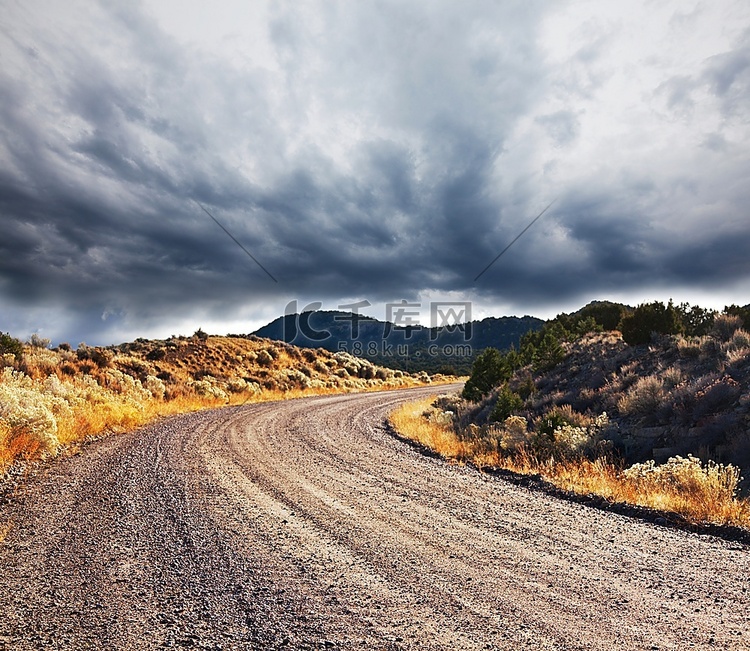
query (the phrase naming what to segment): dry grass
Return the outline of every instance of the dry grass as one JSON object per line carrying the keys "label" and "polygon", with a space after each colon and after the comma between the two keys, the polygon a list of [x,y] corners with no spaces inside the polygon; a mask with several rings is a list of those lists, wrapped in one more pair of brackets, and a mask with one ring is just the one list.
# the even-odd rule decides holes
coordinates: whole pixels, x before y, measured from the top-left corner
{"label": "dry grass", "polygon": [[[424,375],[415,376],[374,366],[368,361],[345,354],[316,350],[301,350],[289,345],[256,338],[210,337],[206,339],[179,338],[163,341],[139,341],[112,348],[79,347],[77,351],[26,346],[22,360],[2,359],[0,365],[0,476],[16,460],[53,456],[93,436],[130,430],[164,416],[217,407],[317,395],[384,390],[425,384],[434,381]],[[454,378],[436,378],[437,384]]]}
{"label": "dry grass", "polygon": [[582,495],[598,495],[610,501],[642,506],[677,513],[692,522],[739,526],[750,529],[750,500],[737,498],[737,488],[740,478],[736,467],[710,463],[704,465],[694,457],[672,459],[666,464],[658,466],[651,462],[636,465],[624,470],[604,458],[592,460],[586,458],[559,460],[552,458],[540,460],[524,446],[510,454],[504,453],[501,447],[485,437],[457,435],[448,416],[433,406],[435,396],[402,405],[389,416],[393,426],[400,434],[425,446],[451,460],[474,463],[479,467],[497,467],[524,474],[538,474],[555,486]]}
{"label": "dry grass", "polygon": [[434,420],[424,415],[430,413],[436,396],[432,396],[418,401],[405,403],[389,415],[389,419],[394,428],[403,436],[441,454],[448,459],[462,462],[471,461],[475,458],[477,450],[471,443],[459,439],[449,425]]}

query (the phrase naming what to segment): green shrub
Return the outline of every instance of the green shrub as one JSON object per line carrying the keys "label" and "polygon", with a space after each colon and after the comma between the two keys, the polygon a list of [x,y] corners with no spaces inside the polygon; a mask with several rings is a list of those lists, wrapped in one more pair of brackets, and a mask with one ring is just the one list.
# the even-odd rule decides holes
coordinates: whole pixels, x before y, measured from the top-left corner
{"label": "green shrub", "polygon": [[570,405],[563,405],[552,409],[535,421],[535,432],[530,438],[532,449],[543,458],[554,456],[560,458],[572,458],[584,455],[593,458],[610,449],[612,445],[602,438],[603,433],[609,426],[609,419],[606,412],[594,417],[576,412]]}
{"label": "green shrub", "polygon": [[552,369],[564,360],[565,356],[565,351],[562,346],[559,339],[551,332],[547,332],[543,338],[535,353],[533,363],[535,372],[545,372]]}
{"label": "green shrub", "polygon": [[519,350],[519,356],[524,366],[532,363],[536,355],[536,346],[532,339],[523,339],[522,337]]}
{"label": "green shrub", "polygon": [[603,328],[593,317],[588,316],[586,317],[582,317],[573,323],[571,328],[571,332],[576,338],[580,338],[589,333],[602,332]]}
{"label": "green shrub", "polygon": [[682,332],[683,326],[680,313],[671,300],[666,306],[661,302],[657,301],[639,305],[632,313],[622,318],[621,329],[624,341],[631,345],[636,345],[649,343],[653,333],[660,334],[677,334]]}
{"label": "green shrub", "polygon": [[577,314],[584,319],[589,317],[605,331],[616,330],[626,312],[626,308],[623,304],[601,301],[599,302],[592,302],[580,310]]}
{"label": "green shrub", "polygon": [[516,393],[512,391],[506,383],[501,388],[498,393],[497,400],[490,416],[490,420],[496,422],[500,422],[504,421],[511,416],[514,412],[519,410],[523,407],[524,403],[523,399]]}
{"label": "green shrub", "polygon": [[508,379],[510,375],[507,369],[502,355],[496,348],[487,348],[478,355],[473,363],[471,376],[465,385],[462,394],[465,399],[475,402],[480,400],[502,381]]}
{"label": "green shrub", "polygon": [[540,418],[536,423],[536,431],[538,435],[544,436],[554,441],[554,431],[564,426],[570,424],[567,418],[558,409],[553,409]]}
{"label": "green shrub", "polygon": [[676,308],[679,312],[683,327],[683,332],[688,336],[702,336],[708,334],[712,327],[717,314],[715,310],[707,310],[696,305],[691,307],[688,303],[682,303]]}
{"label": "green shrub", "polygon": [[7,333],[0,333],[0,356],[7,354],[13,355],[17,361],[20,361],[23,355],[23,343],[19,340],[11,336]]}
{"label": "green shrub", "polygon": [[532,395],[536,392],[536,386],[533,379],[530,375],[526,375],[522,381],[521,381],[516,390],[517,392],[524,401],[528,399]]}

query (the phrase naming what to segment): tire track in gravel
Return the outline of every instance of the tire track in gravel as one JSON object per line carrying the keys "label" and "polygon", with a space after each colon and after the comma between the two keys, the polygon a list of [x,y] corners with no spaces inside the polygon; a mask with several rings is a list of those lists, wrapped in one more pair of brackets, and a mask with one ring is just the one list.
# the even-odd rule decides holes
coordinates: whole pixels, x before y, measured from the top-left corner
{"label": "tire track in gravel", "polygon": [[80,456],[49,465],[28,481],[20,495],[0,506],[0,523],[14,522],[0,552],[0,649],[134,649],[181,648],[226,649],[684,649],[750,649],[750,552],[740,544],[664,528],[551,497],[466,468],[424,456],[387,434],[382,419],[396,404],[437,390],[430,388],[259,404],[176,417],[131,434],[108,438],[88,446]]}

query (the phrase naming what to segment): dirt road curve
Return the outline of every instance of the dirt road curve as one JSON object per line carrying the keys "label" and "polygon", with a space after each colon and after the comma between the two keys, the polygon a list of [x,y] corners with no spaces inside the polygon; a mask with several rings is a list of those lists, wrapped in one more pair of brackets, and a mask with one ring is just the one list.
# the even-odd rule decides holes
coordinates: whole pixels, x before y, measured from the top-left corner
{"label": "dirt road curve", "polygon": [[79,456],[51,465],[31,480],[20,495],[0,507],[0,526],[11,519],[13,526],[0,548],[0,649],[464,649],[750,649],[750,551],[737,544],[675,531],[559,500],[423,456],[388,435],[381,426],[385,415],[397,403],[425,392],[420,390],[320,398],[233,408],[175,418],[133,434],[111,437],[91,445]]}

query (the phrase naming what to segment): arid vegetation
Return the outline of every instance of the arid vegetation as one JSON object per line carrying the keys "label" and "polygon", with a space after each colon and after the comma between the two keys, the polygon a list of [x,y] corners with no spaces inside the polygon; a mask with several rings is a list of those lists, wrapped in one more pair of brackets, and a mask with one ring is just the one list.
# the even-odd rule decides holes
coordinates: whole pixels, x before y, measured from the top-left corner
{"label": "arid vegetation", "polygon": [[[672,304],[649,303],[632,310],[612,304],[596,304],[596,312],[561,315],[522,339],[520,350],[503,353],[489,348],[478,356],[461,396],[444,396],[436,400],[403,408],[392,415],[393,423],[403,434],[451,458],[533,474],[540,474],[560,488],[584,494],[595,493],[603,498],[676,512],[694,521],[750,525],[750,504],[739,496],[748,488],[741,475],[750,473],[750,335],[743,327],[748,309],[731,306],[720,314],[683,304],[677,307]],[[603,328],[616,322],[624,332]]]}
{"label": "arid vegetation", "polygon": [[92,347],[81,344],[75,349],[65,343],[51,350],[47,340],[34,336],[25,344],[4,333],[0,338],[0,475],[15,459],[57,454],[60,449],[100,433],[129,429],[145,423],[159,416],[218,406],[318,394],[375,390],[417,385],[433,381],[426,373],[412,375],[395,370],[378,367],[365,360],[343,353],[304,349],[251,336],[210,337],[200,330],[191,337],[175,337],[162,341],[139,340],[113,347]]}
{"label": "arid vegetation", "polygon": [[675,513],[694,523],[725,524],[750,528],[750,500],[739,496],[739,471],[735,466],[719,464],[713,461],[703,462],[694,456],[670,458],[665,464],[657,465],[652,461],[624,468],[608,455],[590,457],[575,452],[581,442],[590,442],[590,435],[581,428],[557,429],[558,439],[542,453],[534,445],[534,434],[529,435],[524,418],[512,416],[491,433],[472,428],[459,434],[454,427],[454,413],[443,408],[452,398],[448,396],[434,397],[404,404],[391,414],[390,421],[399,434],[451,460],[474,464],[481,468],[500,468],[527,475],[538,475],[558,488],[584,495],[598,495],[610,501],[642,506]]}

